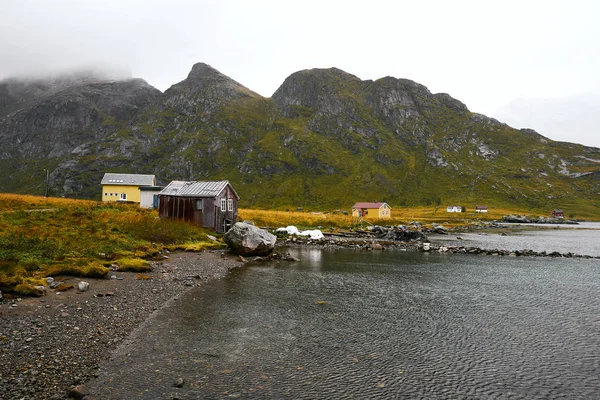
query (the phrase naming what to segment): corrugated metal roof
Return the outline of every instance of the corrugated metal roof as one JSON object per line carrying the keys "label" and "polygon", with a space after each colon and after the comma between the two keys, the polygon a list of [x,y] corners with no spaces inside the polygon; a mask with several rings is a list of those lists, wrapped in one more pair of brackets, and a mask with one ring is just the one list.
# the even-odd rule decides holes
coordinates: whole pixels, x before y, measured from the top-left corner
{"label": "corrugated metal roof", "polygon": [[[163,195],[177,196],[184,197],[215,197],[221,193],[229,183],[229,181],[172,181],[158,194]],[[232,189],[238,199],[240,198],[232,187]]]}
{"label": "corrugated metal roof", "polygon": [[356,209],[377,209],[388,203],[382,202],[358,202],[351,208]]}
{"label": "corrugated metal roof", "polygon": [[128,185],[147,186],[151,186],[155,185],[155,175],[132,174],[110,173],[105,173],[100,185]]}

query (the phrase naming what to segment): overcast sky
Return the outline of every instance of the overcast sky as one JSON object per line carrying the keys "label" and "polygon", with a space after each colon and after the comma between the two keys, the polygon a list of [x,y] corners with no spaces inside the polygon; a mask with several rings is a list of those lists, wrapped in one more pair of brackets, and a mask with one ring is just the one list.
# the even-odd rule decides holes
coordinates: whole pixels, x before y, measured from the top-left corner
{"label": "overcast sky", "polygon": [[317,1],[207,0],[0,0],[0,79],[22,74],[40,73],[100,65],[144,79],[162,91],[186,77],[195,62],[205,62],[261,95],[270,97],[289,74],[302,69],[336,67],[364,79],[376,79],[387,76],[411,79],[428,87],[433,93],[444,92],[465,103],[470,110],[494,117],[516,128],[529,127],[553,139],[600,147],[600,2],[593,0],[504,0],[500,1],[464,0]]}

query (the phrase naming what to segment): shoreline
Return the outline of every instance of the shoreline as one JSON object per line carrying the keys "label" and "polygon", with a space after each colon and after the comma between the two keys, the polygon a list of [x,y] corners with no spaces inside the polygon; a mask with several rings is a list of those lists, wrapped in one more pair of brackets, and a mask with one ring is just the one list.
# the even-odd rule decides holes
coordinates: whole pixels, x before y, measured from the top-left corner
{"label": "shoreline", "polygon": [[[152,262],[152,271],[140,274],[129,272],[111,272],[113,279],[90,279],[74,277],[63,277],[64,283],[71,283],[75,288],[59,294],[50,289],[44,297],[24,298],[19,301],[3,300],[0,305],[0,399],[68,399],[70,390],[74,388],[73,397],[81,398],[85,390],[83,385],[99,376],[98,369],[129,336],[155,313],[190,289],[224,277],[231,270],[254,260],[244,260],[225,249],[191,253],[179,252],[170,254],[166,260]],[[434,251],[455,253],[530,256],[600,258],[576,255],[542,254],[516,254],[495,250],[432,245],[426,250],[421,241],[403,242],[369,236],[348,238],[328,237],[322,240],[312,240],[292,236],[278,239],[275,251],[284,254],[286,248],[301,247],[327,250],[346,249],[375,251],[390,248],[408,251]],[[79,281],[90,282],[90,289],[80,293],[76,288]]]}
{"label": "shoreline", "polygon": [[[81,398],[80,385],[97,377],[100,364],[110,356],[136,328],[169,302],[177,299],[190,289],[224,277],[230,270],[244,265],[236,257],[223,250],[194,253],[173,253],[163,261],[152,262],[152,271],[141,274],[129,272],[111,272],[113,279],[91,279],[75,277],[63,277],[64,283],[71,283],[76,288],[59,293],[50,289],[44,297],[26,298],[14,302],[6,300],[0,303],[0,399],[67,399],[71,390],[75,389],[71,396]],[[91,283],[87,292],[79,292],[76,287],[81,280]]]}

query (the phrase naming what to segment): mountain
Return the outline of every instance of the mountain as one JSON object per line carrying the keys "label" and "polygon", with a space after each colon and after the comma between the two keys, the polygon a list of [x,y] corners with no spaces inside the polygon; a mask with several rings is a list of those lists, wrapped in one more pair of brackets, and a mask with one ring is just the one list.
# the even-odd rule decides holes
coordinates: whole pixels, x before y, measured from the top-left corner
{"label": "mountain", "polygon": [[457,204],[520,207],[543,210],[561,207],[574,214],[600,212],[600,149],[570,143],[554,142],[531,130],[517,130],[492,118],[470,112],[464,104],[447,94],[434,94],[417,82],[389,77],[367,82],[336,68],[303,70],[290,75],[270,98],[263,97],[204,63],[195,64],[187,78],[162,93],[141,80],[111,81],[77,80],[57,85],[47,81],[0,81],[0,139],[4,145],[0,152],[0,191],[41,194],[44,188],[44,169],[50,170],[50,191],[52,195],[100,199],[99,183],[103,172],[154,173],[162,185],[174,180],[230,179],[240,195],[242,207],[346,209],[357,201],[386,201],[393,206]]}

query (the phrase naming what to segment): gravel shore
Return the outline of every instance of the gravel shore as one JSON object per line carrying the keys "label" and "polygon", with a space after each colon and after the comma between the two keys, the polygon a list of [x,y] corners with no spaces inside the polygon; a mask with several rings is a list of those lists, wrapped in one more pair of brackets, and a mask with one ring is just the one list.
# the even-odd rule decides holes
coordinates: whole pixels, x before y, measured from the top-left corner
{"label": "gravel shore", "polygon": [[[19,300],[5,300],[0,303],[0,399],[65,399],[70,397],[80,398],[84,395],[76,390],[78,386],[96,377],[99,364],[139,325],[170,300],[175,300],[183,293],[191,288],[225,276],[229,270],[242,265],[236,258],[223,251],[206,251],[201,253],[173,253],[165,261],[153,262],[153,272],[138,274],[127,272],[111,272],[108,279],[90,279],[67,277],[60,279],[76,288],[63,292],[49,289],[46,296],[39,298],[26,298]],[[77,291],[77,284],[82,280],[91,283],[87,292]]]}

